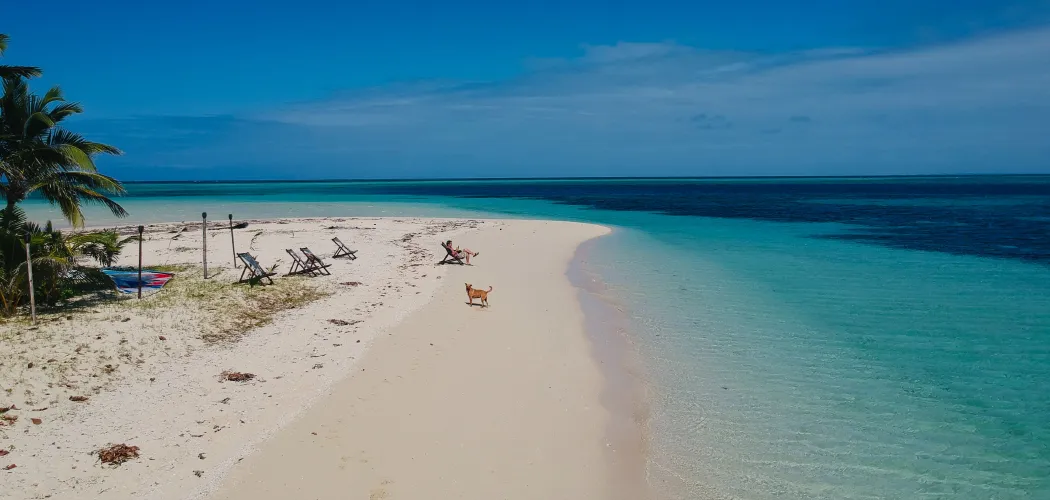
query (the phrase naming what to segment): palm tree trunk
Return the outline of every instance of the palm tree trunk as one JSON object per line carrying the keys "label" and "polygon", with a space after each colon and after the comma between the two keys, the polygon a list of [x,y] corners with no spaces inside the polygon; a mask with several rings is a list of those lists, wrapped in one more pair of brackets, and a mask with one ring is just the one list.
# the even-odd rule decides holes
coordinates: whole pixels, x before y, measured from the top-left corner
{"label": "palm tree trunk", "polygon": [[9,197],[4,211],[0,216],[0,221],[3,225],[0,230],[8,233],[6,239],[10,244],[10,248],[5,248],[3,255],[4,256],[2,264],[7,275],[11,274],[23,260],[19,257],[24,254],[21,244],[23,236],[23,228],[15,227],[13,222],[17,220],[14,216],[17,203]]}

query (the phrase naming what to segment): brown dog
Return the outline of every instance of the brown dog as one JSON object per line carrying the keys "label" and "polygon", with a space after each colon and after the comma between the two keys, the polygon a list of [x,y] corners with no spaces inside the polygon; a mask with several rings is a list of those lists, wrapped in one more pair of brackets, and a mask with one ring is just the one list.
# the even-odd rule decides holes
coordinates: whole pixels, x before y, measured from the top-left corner
{"label": "brown dog", "polygon": [[473,299],[480,299],[480,304],[484,307],[488,307],[488,302],[487,298],[489,293],[494,289],[490,286],[487,291],[473,288],[471,284],[465,282],[466,291],[469,300],[469,304],[473,307]]}

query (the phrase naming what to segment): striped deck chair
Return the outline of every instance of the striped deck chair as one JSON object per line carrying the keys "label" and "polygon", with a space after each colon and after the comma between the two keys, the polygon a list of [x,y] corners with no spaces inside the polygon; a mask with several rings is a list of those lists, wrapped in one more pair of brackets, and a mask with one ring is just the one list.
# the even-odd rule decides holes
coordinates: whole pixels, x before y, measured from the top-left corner
{"label": "striped deck chair", "polygon": [[[272,276],[278,274],[274,272],[268,272],[257,262],[255,258],[248,253],[238,253],[237,256],[245,265],[242,271],[239,282],[247,282],[253,286],[256,282],[263,283],[263,280],[268,280],[269,284],[273,284]],[[244,275],[249,272],[247,279]]]}
{"label": "striped deck chair", "polygon": [[347,247],[337,236],[331,239],[337,246],[337,250],[332,258],[347,257],[351,260],[356,260],[356,256],[357,250],[352,250]]}
{"label": "striped deck chair", "polygon": [[326,264],[307,247],[301,247],[300,250],[306,257],[308,263],[312,265],[314,269],[323,274],[328,275],[332,274],[327,269],[332,264]]}
{"label": "striped deck chair", "polygon": [[287,275],[302,274],[309,274],[315,276],[318,274],[317,268],[306,260],[305,260],[297,253],[292,249],[286,249],[286,252],[292,257],[293,261],[290,269]]}

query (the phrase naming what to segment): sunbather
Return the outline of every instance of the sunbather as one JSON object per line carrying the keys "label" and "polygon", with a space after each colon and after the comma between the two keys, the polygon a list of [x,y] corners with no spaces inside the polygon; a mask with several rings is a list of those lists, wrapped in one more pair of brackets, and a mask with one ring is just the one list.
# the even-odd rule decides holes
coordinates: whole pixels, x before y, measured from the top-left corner
{"label": "sunbather", "polygon": [[471,257],[475,257],[479,255],[479,252],[474,252],[468,249],[461,249],[457,247],[453,248],[451,239],[446,242],[446,247],[452,250],[455,257],[462,259],[465,259],[466,264],[470,264]]}

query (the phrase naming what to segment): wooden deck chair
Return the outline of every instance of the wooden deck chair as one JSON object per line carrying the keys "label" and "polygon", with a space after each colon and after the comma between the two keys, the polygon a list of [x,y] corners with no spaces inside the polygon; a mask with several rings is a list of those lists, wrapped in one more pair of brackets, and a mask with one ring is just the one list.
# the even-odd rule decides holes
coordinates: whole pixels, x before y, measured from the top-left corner
{"label": "wooden deck chair", "polygon": [[[257,281],[261,283],[266,280],[273,284],[272,276],[278,274],[274,272],[268,272],[248,253],[238,253],[237,255],[244,265],[239,282],[248,282],[253,285]],[[247,279],[244,275],[249,272]]]}
{"label": "wooden deck chair", "polygon": [[316,267],[310,264],[301,257],[292,249],[286,249],[286,252],[292,257],[293,262],[287,275],[300,274],[318,275],[318,271]]}
{"label": "wooden deck chair", "polygon": [[308,263],[315,269],[322,274],[328,275],[332,274],[327,269],[332,264],[326,264],[307,247],[301,247],[300,250],[306,257]]}
{"label": "wooden deck chair", "polygon": [[453,249],[447,246],[445,242],[441,242],[441,246],[446,252],[446,256],[437,264],[455,264],[464,265],[465,263],[455,252]]}
{"label": "wooden deck chair", "polygon": [[352,250],[347,247],[337,236],[331,239],[337,246],[337,251],[332,258],[347,257],[351,260],[356,260],[356,256],[357,250]]}

